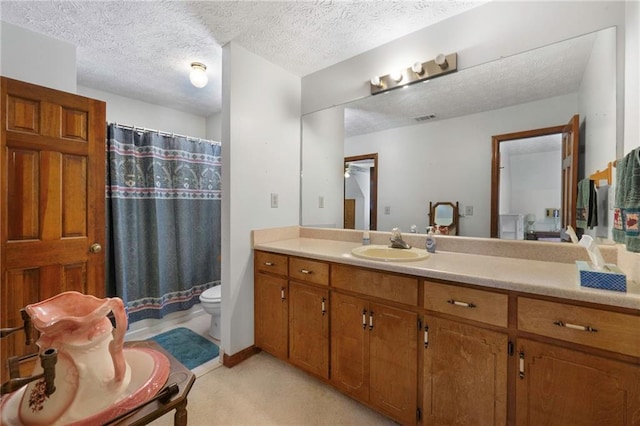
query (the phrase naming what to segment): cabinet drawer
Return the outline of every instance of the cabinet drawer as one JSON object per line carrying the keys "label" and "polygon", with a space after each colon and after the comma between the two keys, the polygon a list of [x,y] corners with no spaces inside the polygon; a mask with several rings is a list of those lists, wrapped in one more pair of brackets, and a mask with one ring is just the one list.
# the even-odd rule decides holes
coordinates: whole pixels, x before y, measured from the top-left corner
{"label": "cabinet drawer", "polygon": [[286,255],[284,255],[267,252],[255,251],[255,270],[263,272],[268,272],[281,275],[286,277],[288,270],[288,259]]}
{"label": "cabinet drawer", "polygon": [[332,287],[356,292],[371,296],[409,305],[418,306],[418,279],[372,271],[334,264],[331,270],[331,283]]}
{"label": "cabinet drawer", "polygon": [[449,314],[468,319],[503,327],[507,327],[508,323],[508,295],[446,284],[424,281],[424,308],[428,310]]}
{"label": "cabinet drawer", "polygon": [[518,297],[518,329],[524,331],[571,342],[590,346],[634,356],[640,356],[640,316],[636,316],[571,305],[528,298]]}
{"label": "cabinet drawer", "polygon": [[323,262],[300,258],[291,257],[289,261],[289,277],[292,279],[316,284],[323,285],[328,285],[329,273],[329,265]]}

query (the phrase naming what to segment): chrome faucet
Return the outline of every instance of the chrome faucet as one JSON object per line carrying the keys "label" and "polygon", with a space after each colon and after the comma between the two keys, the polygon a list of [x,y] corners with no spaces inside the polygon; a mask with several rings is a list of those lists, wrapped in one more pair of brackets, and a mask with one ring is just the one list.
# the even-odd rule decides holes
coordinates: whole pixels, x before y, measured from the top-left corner
{"label": "chrome faucet", "polygon": [[390,246],[391,248],[404,249],[411,249],[411,245],[410,245],[403,240],[402,237],[400,229],[396,227],[392,229],[392,235],[390,239],[391,244]]}

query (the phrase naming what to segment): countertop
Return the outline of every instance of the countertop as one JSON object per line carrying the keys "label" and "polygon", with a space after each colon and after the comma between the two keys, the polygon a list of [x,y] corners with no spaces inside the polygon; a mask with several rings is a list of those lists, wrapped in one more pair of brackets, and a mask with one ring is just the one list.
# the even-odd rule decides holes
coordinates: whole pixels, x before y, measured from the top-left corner
{"label": "countertop", "polygon": [[638,310],[640,316],[640,284],[635,282],[627,282],[627,293],[580,287],[576,266],[572,263],[563,263],[441,251],[432,254],[425,260],[406,262],[392,262],[362,259],[352,255],[351,250],[362,244],[352,242],[298,237],[254,244],[254,249],[339,263],[417,276],[471,284],[491,288],[508,290],[632,309]]}

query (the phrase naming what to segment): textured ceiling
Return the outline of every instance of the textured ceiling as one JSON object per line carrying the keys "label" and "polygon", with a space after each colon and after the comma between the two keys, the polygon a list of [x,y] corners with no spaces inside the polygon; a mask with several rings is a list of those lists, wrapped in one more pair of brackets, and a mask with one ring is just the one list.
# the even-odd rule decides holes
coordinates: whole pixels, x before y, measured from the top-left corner
{"label": "textured ceiling", "polygon": [[[307,75],[479,5],[483,1],[407,1],[372,0],[363,1],[6,1],[0,2],[0,16],[3,21],[71,43],[77,47],[78,85],[89,87],[205,116],[221,110],[221,46],[231,41],[299,76]],[[195,89],[188,81],[189,64],[194,61],[205,62],[210,83],[205,89]]]}
{"label": "textured ceiling", "polygon": [[417,124],[416,119],[430,115],[436,115],[431,121],[446,119],[505,107],[576,92],[581,82],[597,33],[593,33],[467,69],[403,88],[372,96],[347,104],[345,109],[346,137],[397,127]]}

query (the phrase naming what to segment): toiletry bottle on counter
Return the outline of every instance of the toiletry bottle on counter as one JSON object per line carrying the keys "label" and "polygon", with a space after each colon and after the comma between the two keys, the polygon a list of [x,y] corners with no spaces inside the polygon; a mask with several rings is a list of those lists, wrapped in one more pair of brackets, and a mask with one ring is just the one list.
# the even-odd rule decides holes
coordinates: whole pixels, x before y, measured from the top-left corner
{"label": "toiletry bottle on counter", "polygon": [[370,236],[368,231],[364,231],[363,233],[362,242],[363,245],[369,245],[370,243]]}
{"label": "toiletry bottle on counter", "polygon": [[435,253],[436,251],[436,240],[434,236],[433,227],[429,226],[427,229],[426,244],[426,250],[430,253]]}

